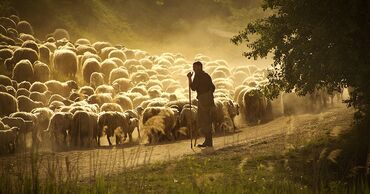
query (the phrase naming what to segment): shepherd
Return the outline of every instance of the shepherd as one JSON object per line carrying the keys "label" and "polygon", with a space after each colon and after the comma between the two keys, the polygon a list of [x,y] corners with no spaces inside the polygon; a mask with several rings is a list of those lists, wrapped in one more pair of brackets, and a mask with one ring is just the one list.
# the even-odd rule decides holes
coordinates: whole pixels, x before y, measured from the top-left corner
{"label": "shepherd", "polygon": [[203,71],[203,64],[198,61],[193,63],[193,70],[195,74],[192,81],[193,72],[189,72],[187,75],[189,82],[190,89],[197,92],[198,106],[198,116],[197,121],[200,128],[201,133],[205,136],[205,140],[203,144],[196,145],[201,148],[209,147],[213,147],[212,132],[212,113],[215,107],[213,94],[215,90],[215,86],[212,81],[210,75]]}

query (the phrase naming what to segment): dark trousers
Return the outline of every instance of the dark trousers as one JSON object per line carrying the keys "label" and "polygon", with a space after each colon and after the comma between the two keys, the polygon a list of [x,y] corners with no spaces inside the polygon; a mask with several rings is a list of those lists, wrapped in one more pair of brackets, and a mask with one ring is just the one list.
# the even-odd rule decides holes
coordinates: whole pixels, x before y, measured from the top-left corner
{"label": "dark trousers", "polygon": [[213,107],[214,107],[213,99],[213,95],[207,99],[203,100],[201,95],[200,97],[198,102],[198,125],[200,129],[200,130],[205,137],[205,140],[204,145],[211,146],[213,146],[212,133],[212,118],[211,113]]}

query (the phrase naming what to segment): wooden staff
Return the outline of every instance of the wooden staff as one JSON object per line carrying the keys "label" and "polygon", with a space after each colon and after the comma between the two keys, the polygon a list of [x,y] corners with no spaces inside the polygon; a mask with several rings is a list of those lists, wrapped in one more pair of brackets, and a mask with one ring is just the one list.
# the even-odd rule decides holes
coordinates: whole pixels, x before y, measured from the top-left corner
{"label": "wooden staff", "polygon": [[[190,113],[190,119],[192,119],[192,106],[191,91],[191,76],[189,79],[189,97]],[[190,126],[189,127],[191,128],[189,128],[191,143],[191,149],[193,149],[192,138],[193,140],[192,133],[192,122],[190,122]]]}

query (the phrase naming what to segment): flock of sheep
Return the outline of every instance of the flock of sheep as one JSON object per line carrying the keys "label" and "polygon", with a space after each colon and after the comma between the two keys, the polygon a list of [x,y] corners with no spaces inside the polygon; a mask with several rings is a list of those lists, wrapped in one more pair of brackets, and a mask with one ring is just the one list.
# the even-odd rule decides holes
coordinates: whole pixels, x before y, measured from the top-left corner
{"label": "flock of sheep", "polygon": [[[110,137],[114,137],[117,145],[132,140],[132,132],[137,130],[141,143],[153,143],[190,138],[190,128],[195,136],[200,134],[196,126],[197,108],[197,101],[194,97],[190,108],[188,97],[188,86],[186,74],[191,70],[193,61],[201,61],[206,72],[210,74],[216,87],[214,95],[216,107],[213,116],[215,132],[233,132],[235,128],[235,118],[239,113],[244,122],[254,124],[268,121],[284,113],[284,107],[295,107],[282,102],[283,97],[273,101],[267,100],[259,90],[268,83],[266,69],[260,69],[253,65],[232,67],[224,60],[212,60],[206,56],[198,53],[193,60],[188,60],[179,53],[163,53],[159,55],[152,55],[139,49],[129,49],[119,45],[115,46],[108,42],[92,42],[82,38],[72,42],[67,31],[59,28],[47,36],[45,41],[35,39],[33,29],[29,22],[22,20],[17,16],[0,17],[0,153],[11,153],[16,150],[25,148],[29,141],[34,146],[51,146],[55,151],[82,147],[99,146],[101,137],[107,137],[108,143],[112,145]],[[309,99],[292,96],[295,100],[308,104]],[[26,139],[31,135],[31,140]]]}

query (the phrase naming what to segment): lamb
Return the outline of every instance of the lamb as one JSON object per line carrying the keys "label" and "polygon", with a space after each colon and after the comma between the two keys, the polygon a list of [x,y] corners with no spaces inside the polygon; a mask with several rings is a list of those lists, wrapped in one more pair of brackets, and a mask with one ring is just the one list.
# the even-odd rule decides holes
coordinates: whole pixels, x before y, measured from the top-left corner
{"label": "lamb", "polygon": [[[168,100],[164,98],[157,98],[153,100],[148,100],[143,102],[140,106],[145,107],[143,108],[150,107],[164,107],[168,102]],[[144,103],[147,102],[147,104],[146,105],[142,104]]]}
{"label": "lamb", "polygon": [[23,96],[29,97],[30,96],[30,92],[28,90],[24,88],[19,88],[21,89],[18,89],[16,93],[16,97]]}
{"label": "lamb", "polygon": [[47,46],[43,45],[39,45],[39,60],[43,63],[48,64],[46,65],[50,65],[51,63],[50,58],[51,60],[51,51]]}
{"label": "lamb", "polygon": [[12,86],[12,81],[9,77],[4,75],[0,75],[0,85],[7,86]]}
{"label": "lamb", "polygon": [[128,134],[129,138],[129,142],[132,142],[132,133],[135,129],[136,127],[138,134],[139,139],[140,137],[139,121],[138,118],[130,118],[129,120],[129,124],[127,132],[124,131],[124,138],[123,142],[124,142]]}
{"label": "lamb", "polygon": [[104,93],[102,94],[95,94],[91,96],[88,97],[87,102],[90,104],[98,104],[99,108],[100,107],[105,103],[110,103],[112,102],[112,98],[110,94],[106,94]]}
{"label": "lamb", "polygon": [[156,88],[149,88],[148,91],[148,95],[149,95],[151,99],[159,98],[161,96],[161,92],[162,93],[160,89]]}
{"label": "lamb", "polygon": [[143,96],[142,94],[135,92],[122,92],[118,94],[122,95],[121,94],[126,96],[130,98],[132,102],[135,98]]}
{"label": "lamb", "polygon": [[78,62],[76,53],[70,50],[66,49],[59,49],[54,52],[53,61],[53,67],[55,70],[63,75],[73,79],[74,78],[77,71]]}
{"label": "lamb", "polygon": [[95,72],[100,72],[101,69],[100,64],[98,60],[94,58],[89,58],[85,60],[83,64],[82,69],[83,78],[86,83],[90,83],[90,79],[92,74]]}
{"label": "lamb", "polygon": [[150,55],[146,52],[141,50],[135,50],[135,58],[139,60],[142,59],[143,59],[148,56]]}
{"label": "lamb", "polygon": [[41,102],[35,101],[29,98],[29,97],[24,96],[20,96],[16,98],[18,102],[19,111],[29,112],[34,109],[37,108],[43,107],[45,105]]}
{"label": "lamb", "polygon": [[49,80],[50,78],[50,74],[51,72],[49,67],[45,64],[41,62],[36,62],[33,67],[34,69],[34,80],[36,81],[45,82]]}
{"label": "lamb", "polygon": [[139,61],[141,65],[145,67],[147,69],[151,69],[153,65],[153,62],[146,58],[142,59],[139,60]]}
{"label": "lamb", "polygon": [[[32,143],[34,143],[38,142],[38,132],[36,126],[38,126],[38,123],[37,118],[34,114],[27,112],[15,112],[17,113],[13,113],[8,117],[15,118],[20,118],[24,120],[26,124],[26,131],[22,131],[22,133],[24,136],[26,132],[27,133],[31,132],[32,134]],[[25,139],[23,143],[25,143],[26,140]]]}
{"label": "lamb", "polygon": [[33,127],[38,125],[37,121],[37,117],[33,114],[29,112],[16,112],[11,114],[10,113],[10,117],[15,118],[21,118],[26,121],[31,121],[33,126],[28,128],[32,130],[35,128]]}
{"label": "lamb", "polygon": [[21,41],[22,42],[29,40],[36,41],[35,37],[33,35],[24,33],[19,33],[19,38]]}
{"label": "lamb", "polygon": [[111,57],[113,58],[108,58],[111,60],[116,63],[117,66],[122,68],[125,69],[124,64],[124,62],[120,59],[116,57]]}
{"label": "lamb", "polygon": [[70,38],[69,34],[67,30],[58,28],[57,30],[56,28],[52,34],[55,40],[59,40],[64,38],[68,40],[70,40]]}
{"label": "lamb", "polygon": [[[221,125],[223,125],[223,130],[230,131],[231,127],[233,132],[235,132],[236,129],[234,119],[238,114],[239,116],[239,105],[229,98],[227,97],[217,97],[219,98],[215,98],[217,103],[222,104],[222,108],[221,110],[217,109],[218,111],[222,111],[221,115],[222,113],[223,120],[219,120]],[[217,111],[216,114],[218,114]],[[227,127],[227,129],[224,128]]]}
{"label": "lamb", "polygon": [[49,99],[48,103],[49,105],[53,102],[57,101],[62,102],[66,100],[67,99],[62,96],[58,94],[53,94]]}
{"label": "lamb", "polygon": [[118,49],[114,47],[105,47],[104,49],[103,47],[99,53],[100,57],[104,60],[108,59],[109,53]]}
{"label": "lamb", "polygon": [[[140,62],[138,60],[134,59],[127,59],[124,63],[124,67],[129,70],[133,67],[135,67],[140,65]],[[132,73],[131,71],[130,73]]]}
{"label": "lamb", "polygon": [[91,45],[91,43],[88,39],[84,38],[80,38],[75,41],[75,45]]}
{"label": "lamb", "polygon": [[47,91],[48,90],[47,86],[43,83],[39,82],[36,82],[32,83],[32,84],[29,90],[31,92],[38,92],[42,93]]}
{"label": "lamb", "polygon": [[116,80],[120,78],[127,78],[127,79],[129,78],[129,74],[127,70],[123,68],[114,68],[116,69],[112,69],[109,75],[109,83],[111,84]]}
{"label": "lamb", "polygon": [[[255,88],[249,88],[244,94],[242,103],[243,104],[242,108],[246,121],[252,124],[259,124],[260,122],[264,122],[269,119],[271,114],[272,116],[271,104],[262,94],[260,91]],[[239,101],[238,104],[241,104]]]}
{"label": "lamb", "polygon": [[128,61],[130,59],[135,59],[135,52],[134,51],[129,49],[125,49],[124,52]]}
{"label": "lamb", "polygon": [[28,22],[23,20],[23,21],[18,22],[17,27],[16,25],[17,30],[19,33],[23,33],[27,34],[34,35],[34,32],[32,27],[30,23]]}
{"label": "lamb", "polygon": [[113,60],[107,59],[105,60],[101,63],[101,71],[104,75],[104,80],[107,84],[108,82],[109,76],[111,71],[114,69],[118,67],[116,63]]}
{"label": "lamb", "polygon": [[54,44],[55,41],[51,42],[47,42],[42,45],[46,47],[51,51],[49,52],[53,53],[57,48],[55,42]]}
{"label": "lamb", "polygon": [[13,96],[9,94],[4,92],[0,92],[0,117],[8,116],[9,115],[15,112],[18,112],[19,110],[18,106],[18,102],[16,98]]}
{"label": "lamb", "polygon": [[97,144],[98,142],[98,122],[97,124],[98,119],[98,115],[95,113],[84,111],[76,111],[73,115],[71,131],[70,132],[72,143],[75,146],[81,147],[85,145],[89,146],[93,146]]}
{"label": "lamb", "polygon": [[161,81],[160,81],[157,79],[150,79],[146,84],[146,88],[148,89],[152,87],[153,86],[159,86],[161,89],[165,87],[164,86]]}
{"label": "lamb", "polygon": [[[195,140],[194,143],[195,146],[197,142],[197,138],[200,136],[200,132],[197,125],[197,108],[196,106],[192,106],[190,110],[190,104],[186,104],[188,105],[185,105],[180,113],[180,119],[179,117],[180,127],[186,127],[185,131],[180,128],[180,129],[181,130],[177,131],[176,136],[177,140],[181,135],[185,135],[188,138],[190,138],[190,134],[191,132],[192,134],[192,138],[193,136]],[[190,132],[190,128],[192,131]]]}
{"label": "lamb", "polygon": [[115,80],[112,84],[112,85],[115,89],[115,91],[120,92],[126,92],[133,87],[133,83],[129,79],[125,78],[119,78]]}
{"label": "lamb", "polygon": [[15,24],[19,22],[20,20],[19,16],[12,14],[14,15],[10,15],[9,18],[13,20],[15,23]]}
{"label": "lamb", "polygon": [[26,81],[33,82],[34,80],[34,72],[33,67],[30,61],[28,60],[20,60],[15,66],[12,73],[12,79],[16,80],[18,82]]}
{"label": "lamb", "polygon": [[[17,30],[13,28],[10,28],[6,29],[6,34],[9,38],[13,39],[16,44],[19,44],[23,41],[19,38],[19,34]],[[8,45],[12,45],[14,44],[10,44]]]}
{"label": "lamb", "polygon": [[39,52],[39,48],[36,42],[32,40],[26,40],[28,41],[24,41],[21,46],[21,47],[26,48],[27,48],[34,50],[39,56],[40,50]]}
{"label": "lamb", "polygon": [[140,71],[133,73],[130,78],[133,83],[136,84],[140,83],[141,82],[145,83],[145,82],[149,81],[149,75],[144,71]]}
{"label": "lamb", "polygon": [[14,86],[6,86],[5,89],[8,94],[10,94],[15,97],[16,95],[16,90],[12,87]]}
{"label": "lamb", "polygon": [[45,85],[49,88],[47,89],[53,94],[59,94],[65,98],[68,98],[72,90],[78,90],[78,86],[76,82],[72,80],[67,81],[65,82],[61,82],[54,80],[50,80],[46,82],[45,81]]}
{"label": "lamb", "polygon": [[175,129],[175,127],[177,123],[178,117],[175,113],[173,109],[166,107],[167,108],[161,107],[149,107],[144,110],[142,118],[142,126],[141,128],[143,132],[144,139],[143,140],[150,144],[165,140],[173,140]]}
{"label": "lamb", "polygon": [[[1,119],[1,123],[4,125],[8,125],[10,127],[15,127],[19,128],[19,132],[23,134],[24,134],[31,131],[32,130],[33,122],[31,121],[26,121],[22,118],[16,117],[4,117]],[[1,130],[5,129],[3,127],[2,129],[0,125],[0,130]]]}
{"label": "lamb", "polygon": [[37,124],[38,122],[37,129],[38,131],[42,131],[47,130],[50,120],[54,113],[52,110],[46,107],[42,108],[36,108],[31,111],[31,113],[35,115],[37,119]]}
{"label": "lamb", "polygon": [[150,99],[150,97],[148,96],[137,96],[139,97],[135,97],[132,101],[133,103],[133,107],[137,107],[138,106],[143,102]]}
{"label": "lamb", "polygon": [[89,86],[83,86],[79,89],[78,93],[81,95],[91,96],[92,95],[95,93],[93,88]]}
{"label": "lamb", "polygon": [[66,112],[56,112],[51,118],[48,127],[47,131],[50,135],[52,140],[53,150],[64,148],[68,145],[67,142],[67,137],[68,131],[72,130],[73,115],[72,113]]}
{"label": "lamb", "polygon": [[54,37],[55,43],[58,48],[72,49],[72,51],[76,52],[74,45],[68,40],[69,39],[64,38],[57,40],[56,41]]}
{"label": "lamb", "polygon": [[77,55],[85,55],[83,54],[88,52],[93,54],[97,54],[97,52],[95,48],[89,45],[78,45],[76,49],[76,50]]}
{"label": "lamb", "polygon": [[7,29],[8,28],[15,28],[16,26],[16,22],[14,22],[11,18],[5,17],[0,17],[0,25]]}
{"label": "lamb", "polygon": [[147,95],[148,95],[148,93],[147,89],[143,86],[137,86],[133,87],[130,91],[130,93],[139,93],[144,96]]}
{"label": "lamb", "polygon": [[112,94],[113,97],[115,94],[115,88],[109,85],[101,85],[99,86],[95,89],[95,94],[107,93]]}
{"label": "lamb", "polygon": [[84,100],[88,98],[88,96],[80,93],[77,91],[75,90],[71,92],[68,98],[68,100],[70,100],[76,102]]}
{"label": "lamb", "polygon": [[44,92],[46,93],[35,92],[31,92],[29,98],[34,101],[36,102],[40,102],[44,105],[46,105],[48,102],[49,97],[50,97],[48,93]]}
{"label": "lamb", "polygon": [[214,71],[210,76],[213,78],[211,79],[223,78],[227,78],[227,75],[222,71]]}
{"label": "lamb", "polygon": [[29,90],[29,89],[31,85],[31,83],[27,81],[22,81],[22,82],[18,84],[18,89],[23,88]]}
{"label": "lamb", "polygon": [[[114,134],[116,137],[116,145],[121,144],[122,140],[121,134],[126,132],[127,133],[130,131],[126,131],[129,129],[129,118],[126,114],[118,112],[104,112],[99,115],[98,122],[98,136],[100,137],[104,136],[103,135],[104,130],[110,146],[112,145],[110,139]],[[98,145],[100,145],[100,141],[98,139]]]}
{"label": "lamb", "polygon": [[15,45],[16,43],[13,39],[9,37],[2,34],[0,34],[0,42],[4,43],[8,45]]}
{"label": "lamb", "polygon": [[100,108],[100,112],[110,112],[108,111],[115,112],[123,112],[123,110],[119,104],[113,103],[104,103]]}
{"label": "lamb", "polygon": [[1,48],[0,51],[0,57],[4,63],[6,59],[10,59],[13,55],[13,50],[12,50],[8,48]]}
{"label": "lamb", "polygon": [[133,109],[133,105],[132,101],[129,97],[122,95],[118,95],[114,97],[113,102],[119,105],[122,109],[124,111]]}
{"label": "lamb", "polygon": [[93,88],[97,88],[99,86],[104,84],[104,75],[103,73],[93,72],[90,77],[90,82],[89,82],[91,87]]}
{"label": "lamb", "polygon": [[59,110],[64,106],[66,105],[62,102],[60,101],[53,101],[49,103],[49,107],[52,111],[56,111],[57,112]]}
{"label": "lamb", "polygon": [[103,48],[107,47],[111,47],[112,45],[111,43],[107,42],[96,42],[91,45],[98,51],[99,54]]}
{"label": "lamb", "polygon": [[0,130],[0,141],[1,149],[0,153],[4,153],[6,152],[10,153],[14,153],[16,148],[18,133],[19,129],[17,127],[13,127],[5,130]]}
{"label": "lamb", "polygon": [[111,58],[116,57],[122,60],[123,62],[126,61],[127,57],[126,59],[126,54],[121,50],[114,50],[110,52],[108,56],[108,58]]}

